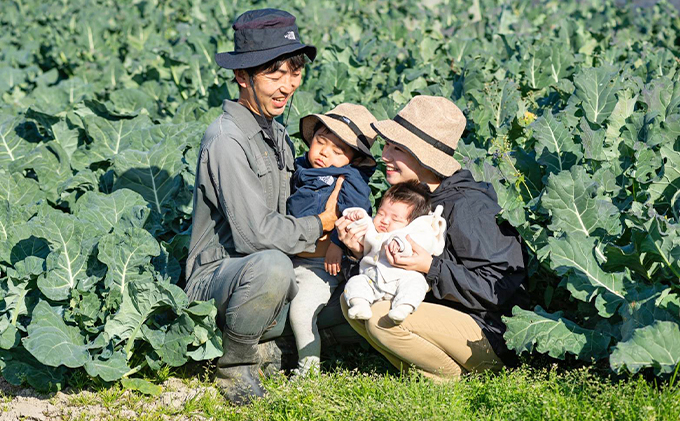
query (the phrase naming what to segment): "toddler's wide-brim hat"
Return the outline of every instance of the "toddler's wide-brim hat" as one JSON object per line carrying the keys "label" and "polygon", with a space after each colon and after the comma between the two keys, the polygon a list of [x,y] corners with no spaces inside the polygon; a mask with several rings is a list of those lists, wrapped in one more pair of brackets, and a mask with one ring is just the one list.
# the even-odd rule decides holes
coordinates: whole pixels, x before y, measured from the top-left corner
{"label": "toddler's wide-brim hat", "polygon": [[416,158],[419,163],[439,176],[445,178],[450,176],[461,168],[460,164],[453,156],[458,143],[466,125],[466,118],[458,107],[451,101],[443,97],[437,97],[421,95],[413,98],[407,104],[392,120],[384,120],[373,124],[373,128],[384,138],[404,148]]}
{"label": "toddler's wide-brim hat", "polygon": [[218,65],[228,69],[243,69],[256,67],[269,62],[277,58],[291,53],[302,52],[308,57],[310,61],[314,61],[317,51],[314,46],[306,45],[301,42],[295,16],[287,12],[276,9],[261,9],[248,11],[237,17],[233,24],[235,49],[231,52],[216,53],[215,58]]}
{"label": "toddler's wide-brim hat", "polygon": [[324,124],[327,128],[344,142],[357,151],[361,153],[364,159],[357,164],[359,166],[366,165],[375,166],[376,162],[371,153],[370,149],[377,135],[376,131],[371,127],[372,123],[376,123],[378,121],[367,108],[361,105],[347,103],[343,103],[324,114],[311,114],[300,119],[300,132],[304,141],[309,146],[312,140],[317,122]]}

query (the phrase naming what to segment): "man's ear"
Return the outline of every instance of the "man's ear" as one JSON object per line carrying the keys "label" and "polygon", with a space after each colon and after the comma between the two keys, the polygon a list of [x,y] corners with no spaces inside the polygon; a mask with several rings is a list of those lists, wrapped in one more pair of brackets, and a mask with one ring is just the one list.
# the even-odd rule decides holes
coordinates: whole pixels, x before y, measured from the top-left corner
{"label": "man's ear", "polygon": [[235,70],[234,71],[235,79],[238,84],[242,89],[246,89],[249,85],[249,79],[248,75],[246,71],[242,69],[237,69]]}

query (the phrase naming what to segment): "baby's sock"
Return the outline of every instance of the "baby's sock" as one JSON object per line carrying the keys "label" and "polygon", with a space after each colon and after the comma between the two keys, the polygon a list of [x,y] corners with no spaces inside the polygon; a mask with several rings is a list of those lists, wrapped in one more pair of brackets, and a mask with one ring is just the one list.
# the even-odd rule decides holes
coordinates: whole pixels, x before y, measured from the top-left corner
{"label": "baby's sock", "polygon": [[404,321],[407,316],[411,314],[414,310],[414,306],[407,304],[401,304],[391,309],[388,313],[388,317],[398,324]]}
{"label": "baby's sock", "polygon": [[348,315],[350,319],[367,320],[373,315],[371,310],[369,301],[365,299],[361,298],[352,298],[349,302],[350,306],[348,310]]}

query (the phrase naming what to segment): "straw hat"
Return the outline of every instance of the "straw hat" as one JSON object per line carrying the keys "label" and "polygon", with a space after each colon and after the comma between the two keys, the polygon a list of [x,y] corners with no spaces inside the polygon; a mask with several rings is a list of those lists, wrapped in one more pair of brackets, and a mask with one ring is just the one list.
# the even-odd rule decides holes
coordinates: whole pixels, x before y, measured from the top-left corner
{"label": "straw hat", "polygon": [[371,146],[375,140],[377,134],[372,127],[372,123],[377,123],[377,120],[365,106],[348,103],[343,103],[324,114],[313,114],[306,116],[300,120],[300,131],[303,139],[309,146],[314,134],[314,129],[318,121],[326,126],[329,130],[354,149],[364,155],[364,159],[357,165],[368,165],[375,166],[376,163],[370,151]]}
{"label": "straw hat", "polygon": [[442,177],[448,177],[461,168],[460,163],[454,159],[453,155],[466,124],[466,118],[458,107],[451,101],[443,97],[438,97],[421,95],[412,98],[393,120],[379,121],[371,126],[384,138],[405,148],[417,159],[420,164]]}

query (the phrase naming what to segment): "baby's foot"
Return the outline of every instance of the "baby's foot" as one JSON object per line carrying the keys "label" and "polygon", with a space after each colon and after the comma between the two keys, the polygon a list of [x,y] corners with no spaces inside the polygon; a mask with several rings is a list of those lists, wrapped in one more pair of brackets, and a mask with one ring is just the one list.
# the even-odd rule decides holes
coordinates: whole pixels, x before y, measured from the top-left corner
{"label": "baby's foot", "polygon": [[354,298],[350,300],[350,307],[348,310],[348,315],[350,319],[367,320],[371,318],[372,314],[370,304],[367,300],[358,298]]}
{"label": "baby's foot", "polygon": [[403,304],[398,306],[391,309],[388,313],[388,317],[398,324],[404,321],[406,317],[414,311],[414,307],[407,304]]}

